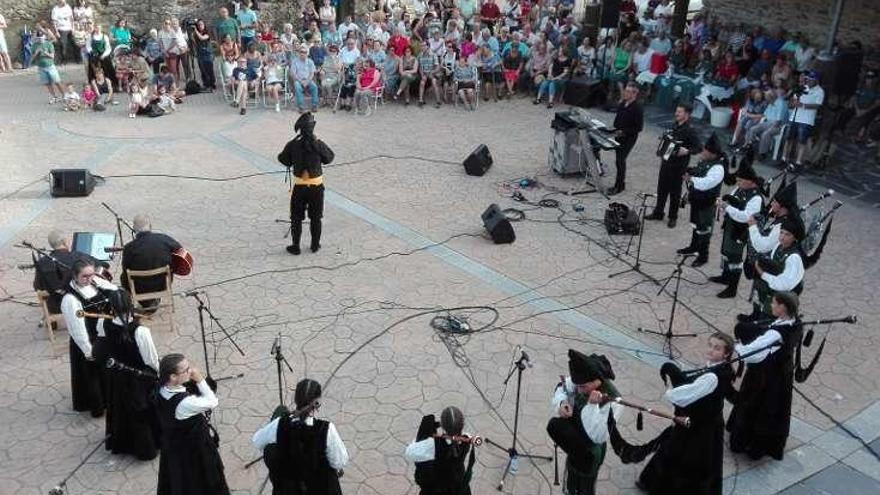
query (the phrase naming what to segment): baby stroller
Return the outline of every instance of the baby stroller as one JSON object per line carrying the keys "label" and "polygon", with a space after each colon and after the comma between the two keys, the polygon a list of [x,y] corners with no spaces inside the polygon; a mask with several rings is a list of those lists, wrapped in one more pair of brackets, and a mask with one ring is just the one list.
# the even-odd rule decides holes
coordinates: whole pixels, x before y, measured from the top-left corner
{"label": "baby stroller", "polygon": [[20,33],[21,48],[20,55],[21,65],[22,69],[27,69],[30,64],[30,60],[33,52],[32,47],[33,47],[32,34],[26,25]]}
{"label": "baby stroller", "polygon": [[333,113],[335,113],[339,107],[340,99],[353,98],[357,84],[357,75],[356,64],[351,64],[343,67],[342,81],[339,87],[333,109]]}

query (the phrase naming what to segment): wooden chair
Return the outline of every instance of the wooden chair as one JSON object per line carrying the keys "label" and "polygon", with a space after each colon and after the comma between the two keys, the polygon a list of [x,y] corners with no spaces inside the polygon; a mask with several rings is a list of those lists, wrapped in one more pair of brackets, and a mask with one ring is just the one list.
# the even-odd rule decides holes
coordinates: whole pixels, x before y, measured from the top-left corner
{"label": "wooden chair", "polygon": [[[126,270],[130,294],[133,302],[140,307],[140,301],[156,299],[165,299],[168,303],[159,305],[165,307],[170,306],[171,310],[170,321],[170,329],[175,332],[175,326],[174,315],[175,311],[174,300],[172,290],[172,283],[171,270],[169,266],[165,266],[159,268],[148,270]],[[137,293],[135,285],[135,280],[157,277],[163,275],[165,278],[165,289],[161,291],[142,293]]]}
{"label": "wooden chair", "polygon": [[60,313],[50,313],[48,305],[48,301],[50,297],[50,293],[43,290],[37,290],[36,292],[37,298],[43,314],[43,316],[41,324],[45,326],[50,341],[54,343],[54,329],[60,329],[61,325],[66,325],[63,315]]}

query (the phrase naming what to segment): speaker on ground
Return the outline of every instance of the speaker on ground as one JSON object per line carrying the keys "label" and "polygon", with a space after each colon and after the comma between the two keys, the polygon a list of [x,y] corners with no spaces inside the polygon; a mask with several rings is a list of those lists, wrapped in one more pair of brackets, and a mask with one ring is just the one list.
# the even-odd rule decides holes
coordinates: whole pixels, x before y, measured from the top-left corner
{"label": "speaker on ground", "polygon": [[473,176],[483,176],[491,166],[493,162],[491,154],[488,148],[485,144],[481,144],[471,153],[463,163],[466,173]]}
{"label": "speaker on ground", "polygon": [[50,196],[57,197],[86,196],[90,195],[94,188],[96,181],[88,169],[54,169],[50,171]]}
{"label": "speaker on ground", "polygon": [[492,239],[495,244],[502,244],[513,243],[515,239],[515,233],[511,224],[497,204],[492,204],[482,213],[482,219],[485,227],[489,233]]}

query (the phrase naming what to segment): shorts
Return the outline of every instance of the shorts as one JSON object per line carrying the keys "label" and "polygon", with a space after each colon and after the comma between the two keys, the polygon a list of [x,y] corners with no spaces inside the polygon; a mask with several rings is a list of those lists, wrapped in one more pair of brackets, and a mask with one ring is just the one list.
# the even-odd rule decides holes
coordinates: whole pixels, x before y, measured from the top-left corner
{"label": "shorts", "polygon": [[38,67],[38,71],[40,78],[42,84],[46,85],[55,84],[59,84],[61,81],[60,76],[58,72],[56,67],[54,65],[47,67]]}
{"label": "shorts", "polygon": [[516,82],[518,79],[519,75],[519,71],[515,69],[511,70],[505,69],[503,71],[504,80],[507,82]]}
{"label": "shorts", "polygon": [[812,134],[813,126],[808,124],[795,122],[790,122],[791,128],[790,139],[797,139],[798,143],[803,144],[807,143]]}
{"label": "shorts", "polygon": [[493,71],[485,71],[481,73],[481,77],[482,81],[489,83],[496,83],[499,78],[497,72]]}
{"label": "shorts", "polygon": [[4,33],[0,33],[0,53],[8,53],[8,48]]}
{"label": "shorts", "polygon": [[458,84],[458,89],[475,89],[476,85],[475,81],[459,81]]}
{"label": "shorts", "polygon": [[267,82],[266,85],[268,87],[275,85],[279,86],[283,86],[283,82],[281,81],[274,81],[272,82]]}

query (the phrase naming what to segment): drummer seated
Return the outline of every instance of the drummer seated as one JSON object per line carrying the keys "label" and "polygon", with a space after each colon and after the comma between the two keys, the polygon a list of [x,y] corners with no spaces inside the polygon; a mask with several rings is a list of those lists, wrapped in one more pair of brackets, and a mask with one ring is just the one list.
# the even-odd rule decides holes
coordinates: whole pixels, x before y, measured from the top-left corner
{"label": "drummer seated", "polygon": [[[177,241],[168,235],[151,231],[151,222],[147,215],[142,214],[134,217],[133,226],[135,233],[135,238],[124,246],[122,257],[122,264],[123,272],[121,280],[123,287],[129,288],[127,272],[131,270],[141,271],[170,266],[172,262],[172,253],[182,247]],[[149,278],[138,278],[135,282],[135,293],[141,293],[158,292],[166,289],[164,274]],[[155,311],[161,301],[157,300],[140,301],[146,311]]]}
{"label": "drummer seated", "polygon": [[33,285],[34,289],[49,292],[47,303],[48,309],[51,314],[60,313],[60,302],[70,281],[70,269],[76,261],[83,260],[89,261],[97,267],[104,269],[110,268],[108,263],[96,260],[87,254],[71,250],[69,242],[59,231],[53,230],[48,235],[48,243],[51,249],[49,253],[57,262],[45,256],[37,260],[35,267],[35,277]]}

